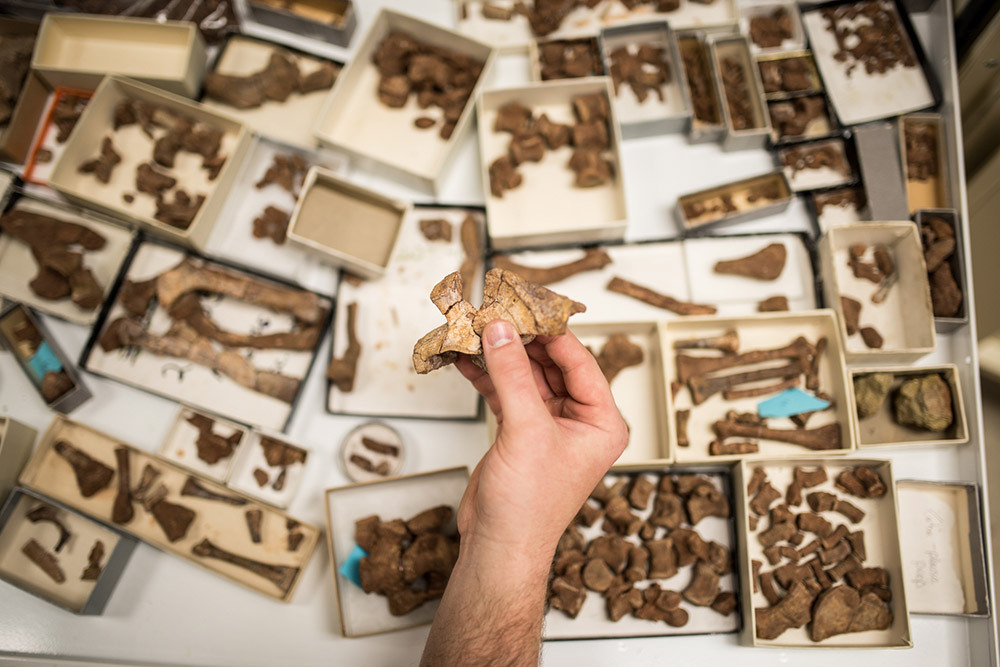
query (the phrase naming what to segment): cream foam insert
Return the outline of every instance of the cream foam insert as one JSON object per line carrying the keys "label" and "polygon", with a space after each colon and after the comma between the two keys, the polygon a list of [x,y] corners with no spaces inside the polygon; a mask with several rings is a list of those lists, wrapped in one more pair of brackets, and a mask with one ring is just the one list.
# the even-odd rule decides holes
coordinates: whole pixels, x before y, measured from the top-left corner
{"label": "cream foam insert", "polygon": [[[306,536],[296,552],[287,551],[285,519],[287,515],[252,501],[241,507],[180,494],[180,489],[192,473],[150,454],[129,446],[131,482],[136,486],[147,463],[163,472],[156,484],[164,483],[170,492],[166,500],[195,510],[196,515],[185,537],[171,544],[153,517],[138,502],[134,504],[135,517],[121,528],[150,544],[271,597],[288,600],[301,576],[301,569],[286,595],[273,583],[246,570],[219,560],[199,557],[191,553],[191,548],[206,538],[221,548],[266,563],[305,568],[319,535],[315,527],[302,523],[300,529]],[[49,429],[22,475],[22,483],[66,505],[102,521],[109,522],[118,482],[115,449],[122,444],[107,435],[71,421],[57,418]],[[80,496],[73,469],[52,447],[53,442],[64,440],[116,471],[110,485],[89,498]],[[264,514],[261,528],[262,542],[256,545],[251,541],[245,517],[245,510],[258,507]],[[230,496],[238,495],[224,486],[203,478],[199,482],[210,491]]]}

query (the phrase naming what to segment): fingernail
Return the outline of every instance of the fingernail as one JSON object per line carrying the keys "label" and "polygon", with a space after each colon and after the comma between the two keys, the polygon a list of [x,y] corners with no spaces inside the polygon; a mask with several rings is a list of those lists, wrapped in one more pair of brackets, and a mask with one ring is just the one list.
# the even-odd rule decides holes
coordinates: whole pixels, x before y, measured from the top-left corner
{"label": "fingernail", "polygon": [[495,349],[503,346],[509,343],[513,340],[514,332],[512,326],[507,322],[503,320],[495,320],[486,327],[484,334],[485,343],[488,348]]}

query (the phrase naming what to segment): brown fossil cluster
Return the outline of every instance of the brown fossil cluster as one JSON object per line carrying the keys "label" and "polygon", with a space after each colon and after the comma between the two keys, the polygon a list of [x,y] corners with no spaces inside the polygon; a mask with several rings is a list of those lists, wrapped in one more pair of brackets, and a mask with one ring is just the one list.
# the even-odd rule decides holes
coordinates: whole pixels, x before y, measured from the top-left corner
{"label": "brown fossil cluster", "polygon": [[759,61],[759,69],[765,93],[795,93],[813,89],[816,85],[809,59],[803,56],[790,57],[764,60]]}
{"label": "brown fossil cluster", "polygon": [[846,72],[849,77],[859,65],[863,65],[867,74],[883,74],[898,67],[912,68],[917,66],[917,61],[911,45],[896,13],[894,4],[875,0],[864,0],[850,4],[844,4],[822,10],[822,15],[826,23],[826,30],[833,34],[839,49],[834,55],[835,60],[846,64]]}
{"label": "brown fossil cluster", "polygon": [[540,73],[542,81],[591,76],[599,76],[603,74],[598,45],[595,37],[571,40],[553,40],[538,43]]}
{"label": "brown fossil cluster", "polygon": [[720,73],[723,85],[723,91],[733,129],[738,131],[755,127],[760,122],[755,119],[754,109],[757,102],[752,94],[748,78],[750,74],[742,62],[736,58],[730,57],[722,57],[720,64]]}
{"label": "brown fossil cluster", "polygon": [[[392,31],[384,38],[373,55],[373,62],[381,75],[376,95],[382,103],[391,108],[402,108],[406,105],[411,95],[415,95],[420,109],[440,108],[442,115],[439,136],[445,140],[450,138],[480,76],[484,63],[460,52],[423,42],[404,32]],[[438,120],[425,115],[414,124],[421,129],[428,129],[438,124]]]}
{"label": "brown fossil cluster", "polygon": [[964,297],[956,277],[962,269],[957,261],[956,251],[957,247],[954,224],[942,216],[928,215],[921,222],[920,231],[929,283],[933,313],[935,317],[958,317],[961,311]]}
{"label": "brown fossil cluster", "polygon": [[821,96],[804,96],[785,101],[768,103],[768,108],[772,123],[772,127],[777,131],[779,139],[797,138],[807,136],[810,125],[815,121],[825,121],[827,129],[831,126],[830,118],[825,99]]}
{"label": "brown fossil cluster", "polygon": [[830,169],[842,175],[847,176],[851,175],[851,168],[846,159],[842,144],[834,142],[824,142],[819,144],[809,144],[785,149],[780,152],[782,163],[784,167],[791,169],[793,176],[803,170],[812,170],[825,168]]}
{"label": "brown fossil cluster", "polygon": [[248,109],[260,107],[267,101],[284,102],[294,93],[302,95],[331,88],[341,68],[330,61],[322,61],[307,74],[303,74],[298,57],[286,49],[275,48],[270,55],[267,66],[261,70],[245,76],[228,75],[213,71],[206,74],[204,81],[205,95],[239,109]]}
{"label": "brown fossil cluster", "polygon": [[[848,250],[848,264],[855,278],[869,281],[879,286],[869,299],[876,305],[883,303],[888,296],[890,290],[898,280],[898,273],[892,251],[887,246],[881,245],[868,246],[858,243],[850,246]],[[867,348],[878,349],[883,346],[884,340],[880,332],[874,327],[861,324],[862,303],[851,297],[841,295],[840,301],[846,332],[849,337],[859,332]]]}
{"label": "brown fossil cluster", "polygon": [[[817,642],[839,634],[886,629],[893,624],[892,597],[888,570],[865,564],[868,559],[864,531],[857,527],[866,514],[852,502],[828,491],[816,490],[829,482],[827,468],[795,466],[791,481],[783,494],[772,485],[764,467],[755,467],[747,486],[750,530],[762,547],[767,562],[752,560],[753,591],[764,595],[769,605],[753,609],[757,637],[766,640],[776,639],[788,629],[806,626],[811,640]],[[847,495],[876,500],[886,495],[887,487],[875,467],[861,466],[843,468],[834,481],[833,488]],[[809,507],[796,512],[805,500]]]}
{"label": "brown fossil cluster", "polygon": [[[608,619],[616,622],[630,614],[636,618],[681,627],[689,621],[689,614],[684,606],[709,607],[726,617],[735,610],[737,601],[734,593],[723,590],[722,579],[732,572],[731,553],[728,545],[703,539],[694,528],[706,517],[729,518],[731,509],[727,497],[709,476],[690,474],[665,474],[654,480],[642,473],[601,480],[558,543],[549,590],[549,605],[576,619],[591,590],[604,598]],[[690,572],[681,591],[662,588],[663,582],[681,574],[686,568]],[[588,541],[581,531],[595,527],[600,521],[602,533]]]}
{"label": "brown fossil cluster", "polygon": [[694,119],[707,124],[721,124],[719,108],[712,75],[706,50],[700,41],[693,37],[681,37],[678,41],[692,104]]}
{"label": "brown fossil cluster", "polygon": [[355,542],[368,553],[360,562],[359,569],[362,588],[367,593],[376,593],[386,596],[390,613],[395,616],[405,615],[427,602],[441,597],[458,557],[459,547],[459,536],[451,527],[454,511],[450,506],[441,505],[422,512],[405,521],[399,518],[383,522],[377,514],[360,519],[355,524]]}
{"label": "brown fossil cluster", "polygon": [[10,118],[24,82],[30,68],[31,60],[34,47],[35,37],[28,35],[2,35],[0,39],[0,124],[6,123]]}
{"label": "brown fossil cluster", "polygon": [[780,7],[769,13],[753,16],[749,23],[749,36],[752,42],[761,48],[773,48],[780,47],[784,41],[793,38],[793,18],[784,7]]}
{"label": "brown fossil cluster", "polygon": [[670,63],[667,58],[667,47],[643,42],[643,44],[620,46],[609,53],[609,70],[617,97],[621,84],[627,83],[636,97],[640,104],[646,101],[650,92],[654,92],[661,103],[665,100],[663,87],[671,81],[672,75]]}

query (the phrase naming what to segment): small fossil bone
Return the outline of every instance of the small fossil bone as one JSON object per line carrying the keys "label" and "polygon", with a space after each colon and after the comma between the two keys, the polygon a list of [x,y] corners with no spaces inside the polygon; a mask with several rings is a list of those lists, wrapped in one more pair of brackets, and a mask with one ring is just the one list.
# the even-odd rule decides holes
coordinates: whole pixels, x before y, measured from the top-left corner
{"label": "small fossil bone", "polygon": [[81,576],[81,580],[88,581],[95,581],[99,578],[102,571],[101,561],[104,555],[105,549],[103,542],[100,540],[96,540],[88,556],[88,564]]}
{"label": "small fossil bone", "polygon": [[363,436],[361,440],[364,447],[373,452],[389,456],[398,457],[400,451],[398,446],[381,442],[367,436]]}
{"label": "small fossil bone", "polygon": [[97,178],[101,183],[107,184],[111,181],[111,176],[115,168],[122,160],[121,155],[116,151],[112,142],[111,137],[106,136],[102,139],[99,157],[87,161],[79,165],[78,172],[83,173],[94,173]]}
{"label": "small fossil bone", "polygon": [[113,503],[112,516],[112,521],[117,524],[125,524],[132,520],[134,513],[132,502],[131,491],[130,452],[126,446],[120,446],[115,449],[118,471],[118,489]]}
{"label": "small fossil bone", "polygon": [[688,447],[690,444],[687,433],[687,427],[691,411],[687,409],[676,410],[676,437],[678,446],[684,447]]}
{"label": "small fossil bone", "polygon": [[54,549],[56,553],[59,553],[71,536],[71,532],[59,518],[57,509],[49,504],[41,504],[30,511],[26,514],[26,518],[33,523],[46,522],[51,523],[56,526],[60,533],[60,537]]}
{"label": "small fossil bone", "polygon": [[678,340],[673,342],[673,349],[715,349],[732,354],[737,352],[739,348],[739,337],[736,329],[730,329],[721,335],[695,339]]}
{"label": "small fossil bone", "polygon": [[606,287],[607,290],[625,295],[644,302],[650,305],[684,315],[702,315],[715,314],[718,310],[713,306],[696,304],[688,302],[683,302],[645,287],[636,284],[616,276],[609,281]]}
{"label": "small fossil bone", "polygon": [[246,505],[248,501],[243,498],[217,493],[210,490],[201,485],[194,477],[188,476],[181,491],[181,496],[191,496],[232,505],[237,506],[241,506]]}
{"label": "small fossil bone", "polygon": [[287,593],[299,572],[300,568],[282,565],[268,564],[241,556],[222,549],[215,545],[209,539],[204,539],[192,548],[192,553],[200,557],[216,559],[247,570],[270,581],[283,593]]}
{"label": "small fossil bone", "polygon": [[757,426],[737,423],[729,421],[718,421],[713,424],[716,435],[722,439],[733,437],[745,437],[757,439],[772,440],[801,446],[813,450],[821,450],[838,449],[842,447],[841,428],[839,423],[831,423],[815,429],[776,429],[763,426]]}
{"label": "small fossil bone", "polygon": [[727,389],[723,391],[723,396],[725,400],[731,401],[762,396],[781,392],[790,388],[796,387],[801,383],[801,379],[798,375],[773,384],[743,389]]}
{"label": "small fossil bone", "polygon": [[198,437],[195,443],[198,451],[198,458],[211,465],[231,456],[236,446],[242,438],[242,433],[238,429],[228,437],[224,437],[214,432],[215,421],[204,415],[193,413],[185,420],[199,431]]}
{"label": "small fossil bone", "polygon": [[723,370],[730,368],[781,359],[787,359],[810,356],[814,348],[804,337],[798,337],[791,344],[778,348],[748,351],[743,353],[716,357],[696,356],[681,354],[676,355],[677,377],[679,381],[686,383],[693,377]]}
{"label": "small fossil bone", "polygon": [[715,264],[714,269],[715,273],[738,275],[759,280],[776,280],[781,274],[786,263],[787,251],[784,243],[772,243],[761,250],[751,255],[733,260],[720,261]]}
{"label": "small fossil bone", "polygon": [[54,554],[50,553],[39,543],[35,540],[31,538],[22,548],[22,553],[34,563],[54,581],[61,584],[65,581],[65,575],[59,566],[58,561]]}
{"label": "small fossil bone", "polygon": [[692,400],[695,405],[699,405],[715,394],[730,389],[735,386],[770,379],[779,378],[783,379],[796,378],[803,373],[803,361],[801,357],[797,360],[781,367],[742,372],[723,376],[709,377],[702,375],[691,377],[688,381],[688,386],[691,392]]}
{"label": "small fossil bone", "polygon": [[600,368],[609,384],[613,381],[617,374],[626,368],[639,365],[644,361],[644,354],[642,348],[633,342],[625,334],[617,333],[611,335],[605,342],[600,351],[596,356]]}
{"label": "small fossil bone", "polygon": [[249,532],[253,543],[257,544],[261,543],[261,527],[263,516],[262,510],[258,508],[252,508],[245,511],[245,516]]}
{"label": "small fossil bone", "polygon": [[64,440],[59,440],[54,445],[54,451],[60,456],[67,460],[73,469],[80,492],[83,497],[90,497],[108,486],[111,482],[114,472],[110,467],[94,459],[81,450],[75,447]]}
{"label": "small fossil bone", "polygon": [[709,445],[709,454],[712,456],[721,456],[751,454],[759,452],[759,443],[752,441],[743,441],[724,443],[714,439]]}
{"label": "small fossil bone", "polygon": [[347,305],[347,321],[346,325],[348,342],[342,357],[332,357],[329,365],[326,371],[326,375],[341,392],[349,392],[353,390],[357,372],[357,367],[362,348],[357,333],[357,318],[358,302],[353,302]]}
{"label": "small fossil bone", "polygon": [[591,248],[586,250],[584,256],[578,260],[555,266],[543,268],[521,265],[503,255],[497,255],[493,257],[493,265],[499,268],[512,271],[527,281],[545,285],[560,281],[582,272],[600,269],[613,262],[605,250],[598,248]]}
{"label": "small fossil bone", "polygon": [[781,312],[790,310],[789,302],[787,297],[782,295],[769,297],[757,303],[757,308],[758,312]]}
{"label": "small fossil bone", "polygon": [[166,489],[162,484],[152,496],[158,500],[152,504],[151,512],[171,543],[176,542],[185,536],[196,515],[194,511],[186,507],[166,501],[164,498],[166,494]]}
{"label": "small fossil bone", "polygon": [[141,501],[148,512],[149,508],[145,506],[146,499],[152,489],[153,485],[161,475],[161,471],[148,463],[144,467],[141,475],[139,485],[132,492],[132,500]]}

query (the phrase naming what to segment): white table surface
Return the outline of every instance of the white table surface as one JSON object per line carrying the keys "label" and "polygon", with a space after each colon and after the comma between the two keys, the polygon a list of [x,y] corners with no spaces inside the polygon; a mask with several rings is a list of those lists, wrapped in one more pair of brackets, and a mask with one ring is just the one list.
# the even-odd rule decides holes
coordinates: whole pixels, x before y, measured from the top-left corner
{"label": "white table surface", "polygon": [[[325,540],[317,549],[292,602],[286,605],[263,597],[140,543],[102,617],[76,617],[7,584],[0,583],[0,657],[0,663],[74,660],[92,663],[216,665],[416,665],[427,635],[427,627],[359,639],[341,638]],[[912,617],[913,650],[854,651],[755,649],[740,646],[736,635],[546,642],[542,656],[547,665],[767,665],[806,662],[816,667],[851,662],[861,665],[958,665],[995,663],[995,628],[990,620],[918,616]],[[716,144],[689,146],[682,136],[627,141],[623,147],[631,240],[676,237],[673,209],[678,194],[772,169],[772,156],[763,150],[723,153]],[[865,455],[893,457],[896,478],[983,481],[982,423],[972,328],[939,339],[939,348],[923,362],[958,363],[970,412],[971,444],[958,448],[919,449],[903,453],[868,450]],[[307,521],[324,524],[322,490],[348,482],[336,464],[336,449],[343,435],[364,419],[329,415],[325,411],[323,363],[315,365],[287,434],[313,451],[313,459],[290,513]],[[70,416],[151,452],[159,447],[176,412],[176,403],[88,374],[84,379],[95,396]],[[487,447],[485,424],[413,420],[387,420],[413,442],[404,473],[460,465],[474,466]],[[9,353],[0,353],[0,412],[43,431],[52,418]],[[482,203],[476,135],[467,136],[440,197],[446,203]],[[353,43],[357,44],[381,4],[448,26],[454,25],[453,0],[355,0],[360,22]],[[953,44],[947,28],[951,5],[939,0],[932,12],[915,20],[931,59],[952,73]],[[801,198],[780,215],[735,226],[730,233],[766,231],[808,231],[812,226]],[[84,328],[45,318],[56,339],[72,359],[78,358],[89,332]],[[496,86],[516,85],[528,80],[527,59],[521,55],[501,56]],[[380,177],[351,170],[349,178],[392,194],[427,200]],[[951,74],[944,83],[946,102],[957,95]],[[344,55],[340,49],[330,48],[328,55]]]}

